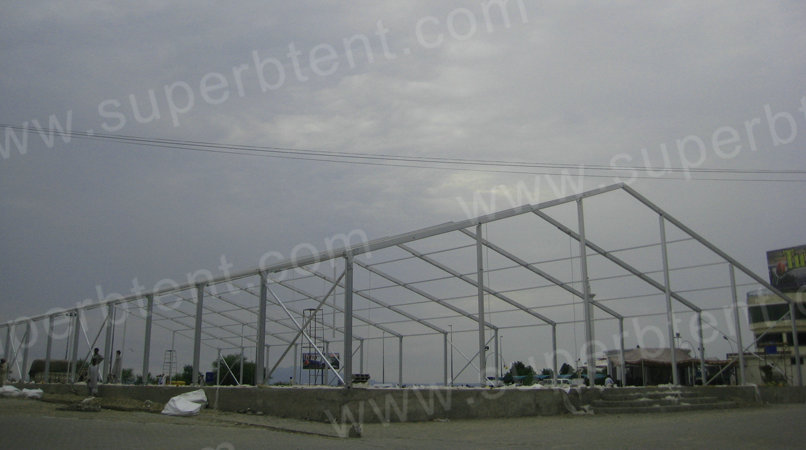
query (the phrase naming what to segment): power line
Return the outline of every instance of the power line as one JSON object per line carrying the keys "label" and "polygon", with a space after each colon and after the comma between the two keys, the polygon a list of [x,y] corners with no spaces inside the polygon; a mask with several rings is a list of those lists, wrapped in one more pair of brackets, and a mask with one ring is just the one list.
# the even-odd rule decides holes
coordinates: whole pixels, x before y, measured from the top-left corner
{"label": "power line", "polygon": [[[592,164],[543,163],[522,161],[488,160],[419,156],[412,156],[303,149],[272,146],[260,146],[216,143],[201,141],[92,133],[75,131],[60,131],[50,131],[53,134],[81,139],[111,141],[133,145],[194,151],[239,156],[250,156],[346,164],[477,172],[543,175],[557,175],[556,170],[571,169],[612,173],[608,174],[595,173],[583,175],[594,178],[614,178],[613,173],[654,171],[664,173],[750,175],[806,175],[806,170],[750,169],[731,169],[621,166],[617,167]],[[782,182],[806,182],[806,179],[792,178],[774,178],[721,177],[717,178],[686,178],[695,181]],[[679,181],[684,179],[659,176],[640,175],[633,173],[629,178],[658,180],[663,181]],[[0,127],[26,132],[31,131],[26,127],[0,123]],[[542,171],[513,170],[517,168],[530,169],[550,169]]]}

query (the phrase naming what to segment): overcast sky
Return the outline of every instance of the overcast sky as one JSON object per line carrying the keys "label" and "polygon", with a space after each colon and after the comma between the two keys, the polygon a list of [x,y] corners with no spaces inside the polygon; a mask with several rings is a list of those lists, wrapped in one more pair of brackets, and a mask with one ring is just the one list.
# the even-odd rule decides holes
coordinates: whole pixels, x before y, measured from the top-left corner
{"label": "overcast sky", "polygon": [[[517,2],[488,6],[486,2],[376,1],[219,2],[179,1],[103,2],[3,1],[0,5],[0,121],[3,125],[0,170],[0,322],[73,305],[102,291],[129,293],[134,278],[149,288],[162,278],[184,279],[186,274],[203,268],[217,273],[223,255],[236,271],[256,267],[260,256],[271,250],[287,255],[302,242],[323,248],[325,238],[358,229],[375,238],[488,212],[473,199],[496,200],[495,210],[516,206],[510,199],[541,201],[624,180],[760,274],[765,275],[765,251],[803,243],[806,124],[806,8],[798,1],[622,2]],[[472,166],[476,171],[320,162],[215,153],[122,143],[111,140],[55,137],[51,146],[35,130],[53,123],[81,132],[322,151],[570,165],[570,189],[553,189],[564,181],[558,170],[535,167],[514,170],[536,173],[501,173],[503,166]],[[648,166],[655,171],[596,171],[591,166]],[[663,172],[663,167],[694,168],[689,172]]]}

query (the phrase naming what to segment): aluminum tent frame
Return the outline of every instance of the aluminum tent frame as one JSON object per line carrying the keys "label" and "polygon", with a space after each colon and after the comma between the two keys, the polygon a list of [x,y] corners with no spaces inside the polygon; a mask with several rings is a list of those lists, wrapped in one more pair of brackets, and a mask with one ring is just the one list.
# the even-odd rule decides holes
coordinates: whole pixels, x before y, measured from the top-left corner
{"label": "aluminum tent frame", "polygon": [[[202,345],[212,349],[238,347],[237,337],[255,348],[256,380],[265,383],[272,372],[264,372],[268,362],[265,350],[272,345],[285,347],[275,369],[302,337],[312,342],[299,320],[302,316],[301,307],[315,306],[332,318],[329,324],[324,317],[318,323],[334,335],[340,333],[341,368],[328,368],[345,387],[351,387],[355,353],[360,353],[360,368],[364,363],[364,341],[398,339],[398,383],[403,384],[403,338],[415,336],[442,336],[443,384],[448,384],[448,348],[453,355],[454,342],[444,324],[444,313],[471,321],[477,327],[478,349],[466,365],[478,367],[478,383],[489,383],[488,344],[495,341],[495,377],[500,376],[499,330],[511,327],[508,323],[494,323],[490,315],[508,312],[528,317],[532,327],[551,327],[552,339],[552,372],[558,374],[557,326],[573,323],[538,311],[542,308],[484,281],[493,270],[517,270],[522,278],[550,283],[544,286],[556,288],[582,301],[585,338],[582,350],[588,368],[595,368],[596,320],[593,310],[599,310],[618,323],[620,353],[624,352],[624,320],[630,313],[593,296],[589,273],[589,254],[651,288],[665,298],[666,338],[673,344],[676,334],[673,316],[673,300],[697,316],[698,348],[704,385],[705,343],[703,337],[703,306],[672,285],[666,231],[667,224],[729,266],[731,298],[737,344],[743,349],[735,271],[787,302],[794,318],[795,302],[752,271],[627,185],[616,184],[549,201],[509,209],[314,254],[230,275],[179,285],[52,313],[5,322],[4,358],[17,365],[19,351],[23,352],[19,376],[25,379],[29,356],[31,327],[47,322],[46,379],[52,355],[53,322],[59,317],[72,317],[72,361],[77,360],[82,319],[90,308],[106,307],[106,318],[98,327],[98,336],[106,329],[105,352],[110,358],[113,309],[138,302],[145,320],[142,347],[142,373],[148,375],[153,325],[170,330],[193,330],[193,383],[199,383]],[[586,230],[585,202],[597,197],[620,193],[658,218],[660,243],[663,282],[656,279],[590,238]],[[577,242],[579,249],[578,261],[581,280],[566,280],[483,234],[487,224],[507,224],[511,218],[536,218]],[[417,247],[430,241],[469,238],[472,244],[430,252]],[[383,280],[384,284],[374,290],[396,292],[394,298],[373,292],[373,287],[357,288],[356,272]],[[560,220],[548,211],[564,205],[576,208],[576,223]],[[474,250],[473,270],[462,270],[470,255],[447,262],[445,254]],[[354,334],[354,320],[382,333],[382,337]],[[365,301],[384,318],[372,317],[354,306],[357,299]],[[489,255],[485,266],[485,251],[514,266],[498,269],[491,268]],[[175,298],[173,308],[155,307],[155,300],[167,297]],[[492,301],[511,309],[488,311],[485,302]],[[800,359],[795,324],[792,320],[795,358]],[[474,293],[456,297],[445,293],[446,289],[460,292],[469,288]],[[325,274],[320,267],[324,262],[333,265],[334,276]],[[740,383],[744,383],[743,352],[739,351]],[[437,274],[437,278],[398,273],[394,271]],[[677,384],[677,361],[672,357],[673,384]],[[387,257],[379,262],[367,257],[378,253]],[[21,340],[16,330],[24,324],[26,330]],[[802,372],[798,365],[797,384],[802,385]],[[449,286],[436,293],[438,282]],[[325,348],[313,347],[324,357]],[[341,289],[341,302],[335,299]],[[467,304],[473,299],[475,310]]]}

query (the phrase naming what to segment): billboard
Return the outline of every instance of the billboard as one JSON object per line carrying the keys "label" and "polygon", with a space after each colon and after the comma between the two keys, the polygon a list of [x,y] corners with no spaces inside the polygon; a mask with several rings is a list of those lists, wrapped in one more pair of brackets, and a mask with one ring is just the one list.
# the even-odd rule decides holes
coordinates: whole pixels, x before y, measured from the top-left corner
{"label": "billboard", "polygon": [[770,251],[767,252],[767,260],[770,283],[772,286],[784,292],[795,292],[801,289],[806,289],[806,245]]}
{"label": "billboard", "polygon": [[[318,353],[303,353],[302,356],[303,360],[302,365],[303,370],[317,370],[326,369],[327,365],[321,358]],[[330,353],[326,353],[328,360],[333,368],[339,370],[340,353]]]}

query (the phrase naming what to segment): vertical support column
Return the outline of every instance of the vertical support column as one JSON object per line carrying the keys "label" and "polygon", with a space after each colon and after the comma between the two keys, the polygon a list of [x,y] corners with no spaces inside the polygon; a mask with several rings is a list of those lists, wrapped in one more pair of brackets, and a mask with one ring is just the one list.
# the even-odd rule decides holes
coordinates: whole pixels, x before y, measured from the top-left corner
{"label": "vertical support column", "polygon": [[244,366],[244,348],[242,344],[239,359],[240,357],[239,364],[239,385],[243,385],[244,383],[244,376],[243,372]]}
{"label": "vertical support column", "polygon": [[797,309],[795,300],[791,300],[789,304],[791,328],[793,337],[793,346],[795,358],[795,362],[797,369],[797,374],[798,386],[803,387],[803,378],[800,351],[800,345],[798,335],[798,329],[796,323],[797,316],[796,315]]}
{"label": "vertical support column", "polygon": [[618,317],[619,327],[619,352],[620,360],[621,382],[621,386],[626,386],[626,365],[625,356],[624,321],[623,317]]}
{"label": "vertical support column", "polygon": [[347,252],[345,256],[345,273],[344,296],[344,344],[343,348],[344,370],[344,384],[346,388],[352,387],[353,364],[352,363],[353,333],[353,258],[351,253]]}
{"label": "vertical support column", "polygon": [[585,324],[586,349],[588,380],[589,386],[593,387],[595,383],[595,374],[596,368],[595,361],[593,311],[591,300],[590,286],[588,277],[587,256],[587,248],[584,217],[583,202],[581,198],[577,200],[578,223],[579,233],[579,244],[581,271],[581,278],[583,290],[583,309]]}
{"label": "vertical support column", "polygon": [[148,385],[149,362],[151,343],[152,319],[153,315],[153,295],[151,294],[146,295],[147,303],[146,308],[144,346],[143,351],[142,374],[143,385]]}
{"label": "vertical support column", "polygon": [[399,342],[399,365],[398,367],[399,371],[398,382],[400,387],[403,387],[403,336],[398,336]]}
{"label": "vertical support column", "polygon": [[359,342],[359,356],[360,360],[359,365],[360,365],[359,370],[360,373],[365,373],[364,370],[364,340],[362,337]]}
{"label": "vertical support column", "polygon": [[[323,375],[322,384],[327,386],[329,385],[330,371],[327,369],[323,369],[322,372]],[[324,356],[329,359],[329,355],[330,351],[329,346],[330,342],[325,340],[324,345]]]}
{"label": "vertical support column", "polygon": [[[299,360],[294,364],[298,367],[297,368],[298,373],[297,374],[301,384],[303,370],[300,364],[298,364]],[[298,352],[301,357],[302,349],[302,345],[301,343],[296,345],[295,352]],[[308,372],[309,374],[308,378],[310,383],[310,372]]]}
{"label": "vertical support column", "polygon": [[50,368],[52,353],[52,342],[54,330],[55,315],[51,315],[48,318],[49,325],[48,323],[47,345],[46,349],[45,366],[43,382],[49,383]]}
{"label": "vertical support column", "polygon": [[[216,386],[220,386],[220,374],[222,361],[221,354],[221,350],[220,347],[217,351],[216,375]],[[217,404],[216,407],[217,409]]]}
{"label": "vertical support column", "polygon": [[557,326],[552,324],[552,359],[553,381],[556,386],[558,375],[558,366],[557,343]]}
{"label": "vertical support column", "polygon": [[675,339],[674,321],[671,298],[670,281],[665,224],[665,220],[663,216],[659,214],[659,221],[661,241],[662,258],[665,290],[666,311],[668,338],[670,343],[671,355],[672,385],[679,385],[679,378],[677,370],[677,364]]}
{"label": "vertical support column", "polygon": [[106,327],[105,340],[103,352],[103,363],[101,375],[101,379],[104,382],[108,382],[112,364],[111,360],[114,353],[111,348],[113,339],[112,337],[114,326],[113,319],[115,306],[111,303],[107,303],[107,316],[105,321]]}
{"label": "vertical support column", "polygon": [[499,330],[497,327],[494,331],[495,358],[495,385],[496,385],[501,376],[500,371],[500,366],[499,355],[500,351],[499,342]]}
{"label": "vertical support column", "polygon": [[454,386],[454,358],[453,360],[454,352],[454,347],[453,338],[454,338],[452,325],[449,325],[450,327],[450,378],[449,378],[451,386]]}
{"label": "vertical support column", "polygon": [[443,335],[443,383],[446,387],[448,384],[448,334],[446,331]]}
{"label": "vertical support column", "polygon": [[293,366],[294,370],[293,375],[292,385],[295,384],[301,383],[301,379],[298,379],[298,346],[297,344],[293,344],[294,350],[294,357]]}
{"label": "vertical support column", "polygon": [[7,362],[10,360],[10,356],[11,330],[11,325],[9,324],[7,325],[6,326],[6,337],[4,345],[4,358]]}
{"label": "vertical support column", "polygon": [[78,358],[78,349],[81,327],[81,310],[75,310],[74,313],[73,335],[72,342],[71,357],[70,361],[72,365],[71,374],[71,382],[74,383],[77,381],[76,372],[77,374],[77,367],[79,363]]}
{"label": "vertical support column", "polygon": [[28,381],[28,360],[30,344],[30,338],[32,325],[32,321],[29,320],[26,324],[26,329],[24,337],[22,344],[23,348],[23,358],[21,370],[20,379],[24,382]]}
{"label": "vertical support column", "polygon": [[735,272],[734,266],[730,263],[729,268],[733,311],[734,321],[738,351],[739,366],[738,381],[740,385],[745,385],[745,380],[744,348],[742,339],[742,335],[739,306],[736,289]]}
{"label": "vertical support column", "polygon": [[201,283],[196,285],[197,293],[197,299],[195,321],[194,341],[193,362],[192,384],[197,385],[200,383],[199,376],[200,362],[201,342],[202,328],[203,308],[204,292],[205,284]]}
{"label": "vertical support column", "polygon": [[480,382],[483,387],[486,383],[486,356],[485,349],[486,345],[485,328],[484,293],[484,286],[483,277],[484,273],[483,260],[483,245],[482,226],[480,223],[476,225],[476,245],[477,267],[477,283],[478,317],[478,337],[479,347],[478,351],[479,359]]}
{"label": "vertical support column", "polygon": [[255,377],[254,381],[255,385],[266,384],[264,373],[264,369],[266,365],[266,361],[264,358],[264,353],[266,329],[267,297],[267,275],[264,271],[259,274],[260,282],[260,292],[257,325],[256,353],[255,357],[256,361],[255,373]]}
{"label": "vertical support column", "polygon": [[703,332],[702,319],[702,312],[697,312],[698,324],[698,333],[700,356],[700,363],[701,377],[702,385],[705,386],[707,382],[707,376],[705,362],[705,353]]}

